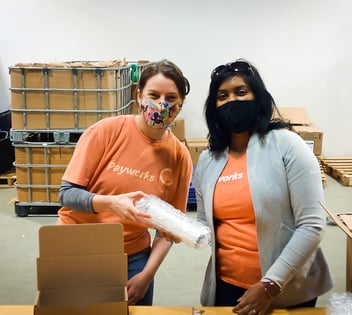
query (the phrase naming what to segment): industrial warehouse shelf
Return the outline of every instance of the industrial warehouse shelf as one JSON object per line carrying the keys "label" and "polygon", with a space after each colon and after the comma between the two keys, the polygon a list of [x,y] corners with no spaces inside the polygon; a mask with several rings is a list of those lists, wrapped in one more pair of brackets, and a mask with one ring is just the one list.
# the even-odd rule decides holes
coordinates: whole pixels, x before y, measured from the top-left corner
{"label": "industrial warehouse shelf", "polygon": [[133,113],[139,110],[136,101],[137,84],[142,70],[151,62],[142,60],[133,62],[124,60],[114,60],[112,61],[81,61],[50,63],[21,63],[9,68],[11,100],[11,115],[12,127],[9,131],[10,137],[15,153],[15,160],[13,164],[15,172],[11,178],[4,177],[0,179],[16,188],[17,194],[15,205],[15,213],[20,216],[43,214],[56,214],[61,205],[59,201],[59,190],[64,172],[71,158],[79,138],[86,129],[103,118]]}
{"label": "industrial warehouse shelf", "polygon": [[31,215],[57,215],[57,211],[59,210],[61,206],[60,203],[34,202],[33,203],[27,202],[15,202],[15,214],[20,217],[25,217]]}
{"label": "industrial warehouse shelf", "polygon": [[14,143],[28,143],[26,144],[35,143],[42,143],[65,144],[75,144],[85,129],[74,129],[52,130],[48,130],[35,129],[31,130],[10,130],[10,140]]}

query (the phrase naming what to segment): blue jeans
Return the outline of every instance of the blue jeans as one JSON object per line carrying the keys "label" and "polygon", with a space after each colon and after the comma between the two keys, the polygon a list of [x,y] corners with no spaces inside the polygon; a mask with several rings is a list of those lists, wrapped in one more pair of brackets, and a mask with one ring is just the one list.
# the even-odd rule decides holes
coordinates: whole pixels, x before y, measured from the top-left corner
{"label": "blue jeans", "polygon": [[[141,252],[128,256],[128,279],[132,278],[135,275],[141,272],[144,268],[148,260],[150,253],[151,249],[149,248]],[[150,285],[144,297],[135,304],[137,305],[153,305],[153,301],[154,279]]]}

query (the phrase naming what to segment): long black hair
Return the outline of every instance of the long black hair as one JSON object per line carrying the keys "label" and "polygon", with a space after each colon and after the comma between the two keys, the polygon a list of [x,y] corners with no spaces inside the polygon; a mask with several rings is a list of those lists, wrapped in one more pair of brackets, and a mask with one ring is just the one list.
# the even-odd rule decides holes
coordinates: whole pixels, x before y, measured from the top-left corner
{"label": "long black hair", "polygon": [[[220,86],[225,80],[236,75],[241,76],[246,84],[250,87],[258,106],[258,112],[257,123],[252,132],[257,133],[262,140],[270,130],[275,129],[288,128],[290,125],[281,118],[276,105],[274,99],[266,88],[264,83],[257,69],[247,61],[243,59],[238,59],[237,61],[216,67],[212,73],[208,96],[204,106],[204,112],[208,129],[209,151],[220,152],[229,146],[231,138],[231,134],[220,127],[216,104],[217,98],[217,93]],[[273,117],[274,110],[276,113],[276,118]]]}

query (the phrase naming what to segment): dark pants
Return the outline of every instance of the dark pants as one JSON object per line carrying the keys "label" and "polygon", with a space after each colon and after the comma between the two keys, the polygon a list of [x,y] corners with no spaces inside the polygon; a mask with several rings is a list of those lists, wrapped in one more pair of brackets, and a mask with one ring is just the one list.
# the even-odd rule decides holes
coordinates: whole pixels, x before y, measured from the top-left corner
{"label": "dark pants", "polygon": [[[148,248],[148,249],[134,255],[129,256],[128,259],[128,279],[132,278],[135,275],[141,272],[144,268],[148,260],[150,253],[150,248]],[[138,305],[152,305],[153,303],[153,297],[154,281],[152,281],[144,297],[135,304]]]}
{"label": "dark pants", "polygon": [[[243,295],[246,290],[240,287],[232,285],[221,280],[221,279],[217,278],[216,291],[216,295],[215,306],[233,306],[237,304],[237,300]],[[315,298],[311,300],[294,306],[290,306],[290,308],[311,307],[315,307],[317,299],[318,298]]]}

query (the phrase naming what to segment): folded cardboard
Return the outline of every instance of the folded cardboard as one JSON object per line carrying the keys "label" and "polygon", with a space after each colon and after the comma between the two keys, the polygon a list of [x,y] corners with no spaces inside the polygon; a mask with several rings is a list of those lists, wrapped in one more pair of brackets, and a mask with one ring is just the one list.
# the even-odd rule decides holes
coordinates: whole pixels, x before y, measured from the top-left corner
{"label": "folded cardboard", "polygon": [[123,236],[123,226],[119,224],[85,224],[63,225],[44,226],[39,229],[39,256],[37,260],[37,284],[38,292],[33,315],[45,315],[68,314],[72,315],[85,314],[93,315],[100,314],[114,315],[119,314],[124,315],[128,314],[127,279],[127,257],[124,253]]}
{"label": "folded cardboard", "polygon": [[[304,107],[280,107],[278,109],[281,116],[284,120],[288,121],[293,131],[302,137],[310,147],[312,147],[314,154],[318,156],[322,154],[322,149],[323,133],[310,119]],[[277,117],[277,113],[273,115]]]}
{"label": "folded cardboard", "polygon": [[346,289],[348,292],[352,292],[352,213],[340,214],[335,214],[330,211],[326,206],[322,204],[322,205],[324,209],[330,217],[343,232],[347,235],[346,256]]}
{"label": "folded cardboard", "polygon": [[208,140],[205,138],[187,138],[186,141],[186,146],[190,152],[193,164],[196,165],[198,162],[199,157],[202,152],[208,147]]}

